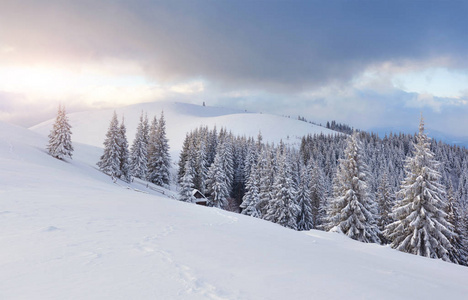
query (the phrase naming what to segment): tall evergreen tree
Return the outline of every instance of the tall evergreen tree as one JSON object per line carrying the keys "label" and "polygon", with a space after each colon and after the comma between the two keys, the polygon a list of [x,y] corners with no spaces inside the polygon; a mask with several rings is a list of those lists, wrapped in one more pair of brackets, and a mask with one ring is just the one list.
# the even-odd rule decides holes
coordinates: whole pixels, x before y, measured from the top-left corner
{"label": "tall evergreen tree", "polygon": [[187,133],[185,137],[179,157],[178,168],[178,176],[177,174],[178,182],[180,183],[185,173],[185,167],[187,160],[192,159],[194,155],[193,151],[193,147],[192,134]]}
{"label": "tall evergreen tree", "polygon": [[51,131],[49,135],[49,142],[47,148],[50,155],[56,158],[61,159],[67,156],[71,159],[74,149],[72,145],[71,138],[71,126],[69,123],[68,118],[66,114],[65,107],[59,104],[58,113],[55,122]]}
{"label": "tall evergreen tree", "polygon": [[130,165],[130,159],[129,154],[128,143],[126,135],[126,128],[124,122],[124,118],[122,118],[122,121],[120,125],[119,132],[120,161],[120,163],[121,179],[130,182],[131,178]]}
{"label": "tall evergreen tree", "polygon": [[157,169],[158,151],[157,146],[158,148],[157,137],[158,125],[158,121],[156,116],[154,116],[153,120],[149,128],[148,144],[148,148],[147,153],[148,153],[147,176],[147,180],[153,183],[156,181],[157,175],[156,176]]}
{"label": "tall evergreen tree", "polygon": [[366,242],[379,243],[380,241],[379,237],[380,233],[376,224],[375,217],[375,207],[368,193],[367,178],[368,174],[367,167],[363,157],[361,147],[358,138],[358,134],[355,133],[349,137],[347,146],[344,153],[344,158],[340,160],[333,188],[333,197],[330,201],[329,212],[329,228],[337,230],[358,241]]}
{"label": "tall evergreen tree", "polygon": [[169,151],[169,142],[167,138],[166,129],[166,122],[162,111],[159,119],[159,123],[158,127],[157,136],[159,157],[158,162],[158,183],[156,184],[163,185],[168,185],[170,181],[170,175],[171,159]]}
{"label": "tall evergreen tree", "polygon": [[287,158],[287,154],[286,152],[279,157],[278,169],[274,181],[272,192],[272,198],[267,205],[267,210],[263,218],[267,220],[281,225],[285,227],[297,230],[297,217],[300,209],[296,202],[296,198],[297,192],[296,187],[293,181],[293,176],[290,163]]}
{"label": "tall evergreen tree", "polygon": [[450,261],[463,265],[468,266],[468,250],[465,245],[464,241],[463,222],[462,215],[460,211],[459,201],[456,198],[453,190],[453,186],[451,180],[450,180],[448,184],[447,197],[448,202],[446,208],[446,212],[448,217],[447,220],[451,225],[453,229],[453,235],[450,240],[452,247],[449,252]]}
{"label": "tall evergreen tree", "polygon": [[214,161],[209,170],[208,175],[207,181],[208,187],[208,191],[210,195],[206,204],[209,206],[225,209],[223,208],[227,208],[229,195],[230,194],[229,181],[228,174],[227,176],[226,171],[224,157],[226,152],[225,143],[218,144],[218,150],[215,156]]}
{"label": "tall evergreen tree", "polygon": [[306,166],[301,166],[301,174],[298,189],[297,198],[296,202],[299,207],[299,210],[297,224],[297,229],[301,231],[306,231],[314,228],[314,220],[312,203],[309,184],[310,184],[310,177],[308,172]]}
{"label": "tall evergreen tree", "polygon": [[[378,208],[378,226],[380,231],[383,232],[388,224],[389,224],[393,221],[390,215],[392,211],[392,209],[394,202],[389,184],[387,173],[386,171],[383,171],[378,189],[377,196],[376,200]],[[381,235],[381,239],[384,244],[388,242],[383,234]]]}
{"label": "tall evergreen tree", "polygon": [[142,129],[142,138],[145,144],[148,145],[149,143],[149,139],[150,127],[147,114],[146,112],[143,120]]}
{"label": "tall evergreen tree", "polygon": [[145,136],[145,120],[143,116],[143,112],[142,112],[133,144],[132,143],[130,158],[130,167],[132,176],[145,180],[147,171],[147,165],[148,161],[147,160],[148,154],[147,150],[148,145]]}
{"label": "tall evergreen tree", "polygon": [[257,207],[259,200],[259,184],[260,186],[259,171],[254,164],[253,166],[252,164],[250,173],[249,178],[246,184],[246,192],[243,197],[243,201],[240,206],[242,210],[241,213],[250,216],[259,218],[260,214]]}
{"label": "tall evergreen tree", "polygon": [[113,179],[120,178],[121,174],[120,163],[121,165],[120,155],[121,157],[120,140],[120,130],[117,115],[115,110],[108,129],[104,143],[104,152],[97,164],[101,171],[111,176]]}
{"label": "tall evergreen tree", "polygon": [[325,185],[325,180],[323,172],[316,161],[309,160],[308,171],[310,180],[309,187],[309,193],[311,201],[312,225],[312,229],[322,229],[323,225],[326,220],[326,197],[327,189]]}
{"label": "tall evergreen tree", "polygon": [[419,133],[416,138],[417,142],[414,146],[413,157],[409,157],[406,161],[406,177],[398,194],[401,198],[394,207],[392,215],[395,221],[387,226],[386,234],[391,241],[391,247],[401,251],[431,258],[440,258],[450,262],[449,253],[452,247],[450,240],[453,236],[451,226],[446,219],[445,189],[439,182],[441,176],[438,170],[439,164],[434,158],[434,154],[429,148],[429,140],[424,131],[424,124],[422,116],[419,127]]}
{"label": "tall evergreen tree", "polygon": [[170,180],[170,158],[168,140],[166,136],[166,132],[164,115],[162,111],[159,123],[155,116],[150,133],[150,139],[148,149],[148,174],[147,176],[149,181],[159,186],[168,185]]}
{"label": "tall evergreen tree", "polygon": [[203,137],[201,137],[197,145],[197,148],[194,159],[195,159],[195,170],[196,168],[194,179],[195,188],[199,190],[204,195],[206,191],[206,180],[208,173],[208,164],[206,148],[206,143]]}
{"label": "tall evergreen tree", "polygon": [[193,183],[193,177],[194,171],[192,167],[191,162],[192,161],[188,160],[186,162],[185,168],[185,172],[183,176],[180,181],[180,184],[179,199],[181,201],[194,203],[192,202],[195,202],[195,198],[193,195],[194,188]]}
{"label": "tall evergreen tree", "polygon": [[272,197],[272,189],[275,173],[272,157],[271,150],[268,145],[262,148],[261,156],[259,158],[257,164],[257,169],[259,173],[260,182],[259,185],[259,201],[257,207],[262,218],[267,213],[268,205]]}

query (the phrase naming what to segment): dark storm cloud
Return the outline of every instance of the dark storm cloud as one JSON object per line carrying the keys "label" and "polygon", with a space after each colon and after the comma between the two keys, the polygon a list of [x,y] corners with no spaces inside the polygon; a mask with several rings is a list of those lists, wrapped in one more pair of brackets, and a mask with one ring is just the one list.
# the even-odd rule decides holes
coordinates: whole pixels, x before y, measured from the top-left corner
{"label": "dark storm cloud", "polygon": [[229,88],[254,88],[272,91],[288,91],[317,86],[334,81],[346,81],[370,65],[388,61],[397,63],[406,61],[421,62],[439,57],[446,57],[453,66],[466,66],[468,49],[466,36],[468,3],[463,1],[139,1],[8,1],[1,3],[0,37],[3,43],[17,48],[17,55],[24,53],[27,57],[16,57],[32,61],[44,59],[67,60],[97,60],[107,57],[138,61],[150,75],[159,80],[182,80],[195,77],[202,78]]}

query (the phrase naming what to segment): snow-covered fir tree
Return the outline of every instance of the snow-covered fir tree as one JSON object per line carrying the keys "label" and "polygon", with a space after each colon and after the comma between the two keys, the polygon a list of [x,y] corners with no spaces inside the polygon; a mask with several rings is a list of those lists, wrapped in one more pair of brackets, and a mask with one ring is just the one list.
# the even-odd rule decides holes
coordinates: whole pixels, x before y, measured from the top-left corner
{"label": "snow-covered fir tree", "polygon": [[122,173],[120,168],[121,166],[121,161],[120,157],[122,152],[120,146],[120,135],[121,137],[120,129],[116,112],[114,110],[114,113],[108,129],[104,143],[104,152],[97,164],[100,170],[112,177],[114,179],[120,178]]}
{"label": "snow-covered fir tree", "polygon": [[468,207],[468,161],[466,158],[465,161],[461,165],[458,184],[457,197],[462,205],[462,206],[467,207]]}
{"label": "snow-covered fir tree", "polygon": [[[377,205],[378,209],[378,226],[380,231],[383,232],[388,224],[389,224],[393,221],[390,215],[391,214],[393,205],[394,205],[393,194],[390,187],[386,170],[385,172],[384,170],[382,175],[378,189],[376,200]],[[381,235],[382,244],[386,244],[388,242],[384,236],[385,235]]]}
{"label": "snow-covered fir tree", "polygon": [[255,144],[254,140],[250,137],[247,143],[246,158],[244,164],[244,178],[246,182],[248,182],[252,168],[253,165],[255,170],[258,159],[259,153]]}
{"label": "snow-covered fir tree", "polygon": [[150,127],[148,117],[146,112],[143,120],[142,129],[142,138],[145,144],[148,145],[149,143],[149,139]]}
{"label": "snow-covered fir tree", "polygon": [[66,157],[72,158],[72,154],[74,150],[71,140],[71,126],[69,123],[68,118],[66,114],[65,107],[60,104],[58,110],[57,116],[55,122],[51,131],[49,135],[49,142],[47,147],[48,153],[52,156],[59,159]]}
{"label": "snow-covered fir tree", "polygon": [[193,132],[186,134],[179,157],[178,168],[178,175],[177,173],[178,182],[180,183],[185,173],[185,166],[188,159],[193,160],[195,156],[193,137]]}
{"label": "snow-covered fir tree", "polygon": [[203,194],[207,193],[206,192],[206,180],[208,173],[208,163],[206,141],[204,138],[201,138],[196,146],[195,161],[195,174],[193,178],[195,187]]}
{"label": "snow-covered fir tree", "polygon": [[453,229],[453,234],[450,240],[452,247],[449,252],[450,260],[451,261],[458,264],[468,266],[468,249],[465,244],[464,237],[465,239],[465,233],[463,229],[463,220],[461,216],[460,209],[460,205],[458,199],[456,199],[451,180],[449,180],[447,192],[447,200],[448,202],[446,207],[447,219]]}
{"label": "snow-covered fir tree", "polygon": [[207,205],[213,207],[221,208],[223,209],[227,207],[230,190],[230,184],[228,176],[226,173],[226,167],[225,158],[227,150],[225,142],[218,145],[218,150],[215,156],[215,159],[208,172],[208,176],[207,180],[208,190],[209,196],[207,201]]}
{"label": "snow-covered fir tree", "polygon": [[195,171],[193,170],[190,159],[189,161],[188,159],[186,162],[185,168],[185,172],[180,182],[179,199],[181,201],[188,202],[192,203],[195,202],[195,198],[193,195],[194,188],[193,185],[193,175]]}
{"label": "snow-covered fir tree", "polygon": [[231,196],[234,200],[233,205],[235,210],[240,210],[240,204],[242,203],[245,192],[246,186],[245,174],[246,174],[245,166],[247,151],[247,141],[245,137],[238,137],[233,139],[233,149],[234,173]]}
{"label": "snow-covered fir tree", "polygon": [[279,157],[278,168],[274,181],[271,194],[272,198],[268,203],[266,207],[266,214],[262,216],[264,219],[281,225],[288,228],[297,230],[297,219],[300,209],[296,202],[297,189],[293,181],[293,176],[289,159],[288,160],[288,155],[285,150],[285,153]]}
{"label": "snow-covered fir tree", "polygon": [[145,136],[145,120],[142,112],[133,143],[131,148],[130,161],[130,165],[131,175],[137,178],[141,179],[146,180],[147,166],[148,160],[147,162],[148,154],[147,150],[148,145]]}
{"label": "snow-covered fir tree", "polygon": [[152,181],[156,179],[157,161],[158,157],[157,156],[157,139],[158,121],[156,116],[154,116],[150,126],[149,128],[148,145],[147,152],[148,156],[147,173],[147,180],[150,182],[154,182]]}
{"label": "snow-covered fir tree", "polygon": [[312,229],[322,229],[323,225],[326,220],[326,196],[327,190],[325,184],[325,180],[323,172],[316,161],[310,160],[307,168],[310,180],[309,185],[309,193],[311,201],[312,225]]}
{"label": "snow-covered fir tree", "polygon": [[259,158],[256,166],[258,170],[259,174],[260,181],[259,186],[259,201],[257,207],[262,218],[267,212],[267,207],[270,202],[272,198],[272,190],[275,173],[275,168],[272,156],[272,151],[270,145],[266,145],[262,147],[261,154]]}
{"label": "snow-covered fir tree", "polygon": [[124,118],[122,118],[122,121],[120,125],[119,132],[119,137],[120,157],[119,155],[120,163],[121,179],[130,182],[131,178],[130,163],[130,158],[128,146],[128,141],[126,135],[126,127],[124,122]]}
{"label": "snow-covered fir tree", "polygon": [[314,220],[312,202],[310,194],[310,186],[309,188],[310,181],[310,177],[308,172],[306,166],[301,166],[300,179],[298,187],[297,198],[296,202],[299,207],[299,210],[297,222],[297,229],[301,231],[306,231],[314,228]]}
{"label": "snow-covered fir tree", "polygon": [[329,203],[328,219],[329,223],[328,225],[331,230],[336,230],[345,234],[351,238],[363,242],[380,243],[379,237],[380,233],[375,220],[375,206],[368,192],[367,179],[368,174],[367,167],[358,138],[358,134],[355,133],[349,137],[347,146],[344,152],[344,158],[340,160],[333,188],[333,197]]}
{"label": "snow-covered fir tree", "polygon": [[387,226],[386,234],[391,242],[391,247],[401,251],[431,258],[439,258],[450,262],[450,252],[452,247],[450,240],[453,236],[451,225],[446,220],[445,188],[439,182],[441,176],[438,170],[439,164],[434,158],[434,154],[429,148],[429,140],[424,131],[424,124],[422,116],[413,155],[406,160],[406,176],[398,194],[400,199],[396,204],[391,215],[395,221]]}
{"label": "snow-covered fir tree", "polygon": [[166,125],[163,112],[161,112],[161,116],[158,123],[156,118],[154,119],[153,124],[151,129],[149,146],[148,151],[148,172],[147,176],[149,181],[159,186],[168,185],[170,180],[170,160],[169,147],[168,140],[166,136]]}
{"label": "snow-covered fir tree", "polygon": [[222,159],[222,166],[226,174],[227,180],[227,185],[230,195],[231,193],[234,181],[234,153],[233,136],[231,133],[227,133],[226,129],[221,129],[220,132],[219,142],[223,146],[217,148],[217,152],[221,151]]}
{"label": "snow-covered fir tree", "polygon": [[242,209],[241,213],[247,215],[258,218],[261,217],[257,207],[259,200],[259,184],[260,186],[259,171],[254,164],[253,166],[252,164],[250,173],[249,178],[246,184],[246,192],[243,197],[243,201],[240,207]]}
{"label": "snow-covered fir tree", "polygon": [[161,116],[159,120],[158,134],[159,148],[160,155],[159,164],[159,180],[163,185],[168,185],[170,181],[170,175],[171,159],[169,151],[169,141],[167,137],[166,128],[166,123],[163,111],[161,112]]}

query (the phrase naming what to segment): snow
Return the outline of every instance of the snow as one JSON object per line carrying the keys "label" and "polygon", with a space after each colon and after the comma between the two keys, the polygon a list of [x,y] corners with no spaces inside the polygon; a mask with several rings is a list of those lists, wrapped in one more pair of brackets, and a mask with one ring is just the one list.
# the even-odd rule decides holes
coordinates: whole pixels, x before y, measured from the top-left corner
{"label": "snow", "polygon": [[[172,159],[177,161],[186,133],[202,125],[211,128],[217,126],[218,130],[222,127],[226,128],[236,135],[243,135],[256,138],[260,131],[265,141],[277,143],[281,140],[286,143],[299,147],[302,137],[308,134],[337,134],[337,132],[312,124],[280,116],[258,113],[251,113],[223,108],[204,106],[175,102],[155,102],[134,105],[115,109],[120,118],[124,114],[127,131],[130,146],[135,136],[138,123],[142,111],[148,113],[150,124],[154,115],[159,119],[162,109],[166,120],[166,130],[169,141]],[[104,110],[83,112],[68,114],[73,133],[72,137],[73,141],[95,146],[102,147],[105,136],[114,110],[109,108]],[[53,119],[31,127],[32,130],[45,135],[49,134]]]}
{"label": "snow", "polygon": [[[436,260],[415,256],[377,245],[360,243],[339,234],[316,231],[298,232],[258,219],[217,209],[176,201],[146,186],[140,180],[130,185],[119,181],[116,185],[108,177],[98,171],[95,165],[102,153],[101,145],[111,114],[99,117],[100,112],[80,115],[93,115],[97,124],[105,124],[102,135],[98,127],[95,132],[100,143],[88,145],[77,143],[75,137],[86,137],[78,128],[92,129],[91,117],[77,125],[79,115],[72,114],[70,118],[77,134],[72,136],[75,148],[74,159],[62,161],[53,158],[46,153],[47,138],[29,130],[3,123],[0,126],[0,299],[438,299],[465,299],[468,292],[468,268]],[[134,118],[126,114],[126,120],[137,122],[140,111],[138,107]],[[193,123],[200,121],[199,117],[192,115]],[[169,196],[176,193],[159,189]],[[169,111],[165,109],[165,115],[169,123]]]}

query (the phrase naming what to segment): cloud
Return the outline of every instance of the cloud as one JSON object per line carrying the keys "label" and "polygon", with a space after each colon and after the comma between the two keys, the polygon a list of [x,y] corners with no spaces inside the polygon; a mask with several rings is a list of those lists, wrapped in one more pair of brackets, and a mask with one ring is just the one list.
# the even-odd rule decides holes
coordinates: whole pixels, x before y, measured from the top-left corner
{"label": "cloud", "polygon": [[[5,97],[0,98],[3,120],[12,110],[19,119],[21,109],[36,112],[35,116],[54,115],[58,101],[67,101],[71,110],[118,105],[170,98],[215,104],[293,116],[299,113],[319,122],[333,119],[365,129],[375,126],[409,126],[415,114],[416,122],[420,109],[428,114],[428,122],[461,132],[453,123],[465,124],[461,113],[466,111],[466,94],[459,97],[441,97],[408,87],[409,80],[397,75],[420,72],[432,68],[455,69],[465,73],[468,68],[468,41],[466,37],[468,3],[461,1],[447,3],[443,1],[418,2],[414,1],[221,1],[163,1],[135,0],[129,1],[5,0],[0,2],[0,68],[42,65],[72,73],[82,75],[80,82],[71,77],[62,85],[76,87],[73,93],[51,96],[42,94],[33,99],[26,89],[11,89],[0,85]],[[445,123],[441,121],[449,114],[454,117]],[[32,119],[22,117],[29,126]],[[55,83],[68,77],[61,76]]]}
{"label": "cloud", "polygon": [[138,1],[131,1],[16,1],[2,1],[0,7],[2,14],[0,36],[6,47],[15,50],[1,56],[4,63],[7,59],[25,59],[31,62],[47,59],[53,61],[82,60],[100,60],[107,57],[136,61],[143,66],[148,74],[159,81],[181,81],[201,78],[231,88],[259,88],[270,91],[289,91],[319,86],[332,82],[349,80],[372,64],[384,61],[422,61],[450,55],[452,66],[466,65],[468,42],[464,37],[468,22],[464,15],[468,4],[461,2],[447,3],[430,1],[421,6],[420,2],[338,1],[320,2],[300,1],[288,2],[282,1],[260,2],[252,1]]}

